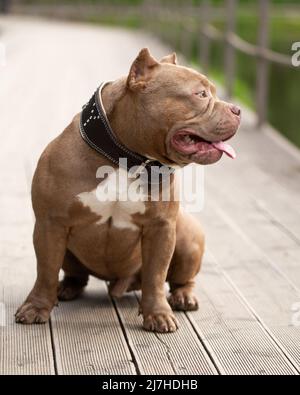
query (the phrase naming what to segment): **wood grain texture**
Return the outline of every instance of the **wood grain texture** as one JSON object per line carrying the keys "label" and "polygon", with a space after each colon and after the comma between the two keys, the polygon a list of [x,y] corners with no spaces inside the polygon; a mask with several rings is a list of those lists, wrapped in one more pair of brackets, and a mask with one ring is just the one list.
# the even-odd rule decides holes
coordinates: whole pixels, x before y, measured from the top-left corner
{"label": "wood grain texture", "polygon": [[[208,182],[208,192],[209,200],[212,204],[209,209],[212,213],[217,209],[218,218],[223,217],[224,221],[231,225],[245,242],[250,245],[257,255],[263,256],[265,260],[287,280],[294,288],[300,292],[300,242],[293,231],[282,224],[278,218],[273,216],[266,210],[266,206],[261,202],[256,201],[252,197],[247,195],[247,191],[237,191],[233,188],[233,194],[230,194],[226,191],[220,191],[210,182]],[[249,258],[254,255],[250,253]],[[210,216],[207,212],[206,216]]]}
{"label": "wood grain texture", "polygon": [[298,374],[296,370],[282,351],[265,330],[235,291],[208,253],[203,266],[203,271],[201,275],[201,281],[197,283],[197,292],[200,302],[200,310],[187,313],[196,330],[204,340],[207,349],[211,351],[215,362],[221,374],[240,375]]}
{"label": "wood grain texture", "polygon": [[[55,374],[54,360],[51,339],[49,324],[43,325],[30,326],[16,325],[14,321],[14,314],[17,308],[24,300],[26,291],[24,277],[17,283],[13,280],[17,267],[14,266],[13,275],[5,275],[5,279],[8,285],[1,284],[0,288],[1,292],[0,319],[0,375],[30,375]],[[26,260],[21,260],[17,263],[27,264]],[[16,264],[16,259],[12,261]]]}
{"label": "wood grain texture", "polygon": [[84,295],[75,301],[67,302],[60,302],[58,306],[54,310],[52,314],[52,326],[53,332],[58,374],[66,374],[70,375],[79,374],[100,374],[104,375],[121,374],[136,374],[135,366],[131,358],[130,352],[125,338],[121,329],[117,315],[110,299],[107,293],[105,283],[99,280],[92,279],[88,288]]}
{"label": "wood grain texture", "polygon": [[5,68],[0,67],[0,116],[1,120],[0,191],[0,314],[0,374],[54,374],[55,370],[50,329],[49,324],[38,326],[24,326],[15,324],[14,315],[16,310],[26,297],[32,286],[35,278],[35,258],[32,243],[33,218],[31,209],[29,180],[26,176],[25,158],[30,154],[27,150],[28,140],[37,138],[38,132],[34,127],[28,130],[30,118],[29,111],[37,97],[36,90],[28,85],[33,75],[31,52],[27,50],[30,44],[26,42],[26,28],[22,33],[14,22],[0,18],[1,28],[0,40],[7,48],[7,64]]}
{"label": "wood grain texture", "polygon": [[[260,251],[253,242],[248,239],[244,232],[236,223],[232,223],[230,219],[219,206],[212,204],[209,205],[210,213],[214,213],[214,216],[211,215],[207,216],[203,213],[202,217],[205,221],[205,225],[209,244],[209,248],[216,261],[220,266],[233,284],[236,290],[248,306],[252,310],[256,317],[267,329],[276,342],[280,343],[282,351],[287,354],[292,363],[300,370],[299,359],[300,355],[292,342],[300,342],[300,333],[299,328],[292,326],[292,307],[299,299],[299,294],[291,282],[279,271],[278,271]],[[277,336],[278,329],[281,334],[280,339]]]}
{"label": "wood grain texture", "polygon": [[180,328],[177,332],[168,334],[156,334],[142,330],[142,317],[138,315],[138,300],[133,294],[122,297],[115,301],[122,322],[138,366],[140,373],[154,375],[159,374],[174,375],[191,374],[206,375],[217,374],[217,371],[205,349],[192,328],[184,313],[176,313]]}
{"label": "wood grain texture", "polygon": [[35,273],[35,258],[32,245],[32,229],[33,225],[30,207],[30,200],[24,176],[20,171],[20,180],[16,182],[14,170],[18,169],[18,159],[0,155],[0,166],[4,171],[0,173],[0,236],[1,240],[0,245],[0,374],[19,374],[23,375],[34,374],[55,374],[53,352],[49,324],[38,326],[26,326],[14,324],[14,315],[17,309],[26,297],[34,281]]}

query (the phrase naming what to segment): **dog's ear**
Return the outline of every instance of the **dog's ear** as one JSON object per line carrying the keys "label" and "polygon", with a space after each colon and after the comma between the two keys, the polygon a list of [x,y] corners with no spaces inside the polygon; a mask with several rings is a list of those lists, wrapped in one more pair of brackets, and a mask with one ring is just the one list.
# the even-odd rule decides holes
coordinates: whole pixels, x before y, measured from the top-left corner
{"label": "dog's ear", "polygon": [[167,63],[177,65],[177,57],[175,52],[171,54],[164,57],[160,60],[160,63]]}
{"label": "dog's ear", "polygon": [[145,87],[147,82],[151,77],[154,68],[158,66],[159,64],[151,55],[148,48],[143,48],[139,53],[137,57],[134,61],[131,67],[127,80],[127,86],[131,89],[135,90],[136,89],[141,89]]}

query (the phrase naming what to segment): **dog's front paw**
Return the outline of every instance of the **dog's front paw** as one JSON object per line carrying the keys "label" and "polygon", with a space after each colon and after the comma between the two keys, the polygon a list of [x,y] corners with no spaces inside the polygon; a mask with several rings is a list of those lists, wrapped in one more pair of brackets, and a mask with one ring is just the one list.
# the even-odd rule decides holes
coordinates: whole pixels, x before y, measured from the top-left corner
{"label": "dog's front paw", "polygon": [[168,300],[173,310],[184,311],[193,311],[198,309],[198,301],[195,295],[189,290],[178,288],[178,289],[174,290],[170,296]]}
{"label": "dog's front paw", "polygon": [[158,313],[148,314],[144,316],[144,321],[143,326],[145,330],[163,333],[171,332],[175,332],[178,328],[178,322],[176,318],[172,312],[166,312],[164,313]]}
{"label": "dog's front paw", "polygon": [[32,302],[25,302],[17,311],[15,315],[15,319],[16,323],[27,324],[41,324],[45,323],[49,320],[50,314],[50,313],[49,309],[35,306]]}

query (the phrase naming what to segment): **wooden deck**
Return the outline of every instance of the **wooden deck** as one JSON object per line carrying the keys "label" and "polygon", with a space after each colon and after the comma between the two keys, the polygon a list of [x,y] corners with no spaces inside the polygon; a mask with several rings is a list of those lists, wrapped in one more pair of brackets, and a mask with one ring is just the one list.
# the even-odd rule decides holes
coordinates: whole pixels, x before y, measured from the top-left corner
{"label": "wooden deck", "polygon": [[245,114],[242,128],[234,144],[239,157],[235,162],[225,158],[216,165],[205,168],[205,209],[198,215],[207,233],[207,251],[203,268],[196,285],[201,307],[197,312],[177,314],[181,329],[173,334],[156,334],[143,331],[141,317],[137,315],[139,295],[131,294],[117,301],[110,300],[105,282],[92,279],[83,297],[76,301],[60,304],[53,312],[50,324],[40,326],[21,326],[14,323],[14,312],[31,287],[35,276],[35,259],[31,240],[33,221],[30,200],[30,179],[37,159],[45,144],[60,132],[101,80],[113,79],[127,72],[130,62],[141,47],[148,45],[158,57],[165,53],[164,48],[153,38],[121,30],[25,19],[0,19],[0,41],[7,46],[7,66],[0,69],[1,150],[0,161],[0,234],[0,374],[293,374],[300,374],[300,204],[300,154],[267,129],[256,131],[251,114]]}

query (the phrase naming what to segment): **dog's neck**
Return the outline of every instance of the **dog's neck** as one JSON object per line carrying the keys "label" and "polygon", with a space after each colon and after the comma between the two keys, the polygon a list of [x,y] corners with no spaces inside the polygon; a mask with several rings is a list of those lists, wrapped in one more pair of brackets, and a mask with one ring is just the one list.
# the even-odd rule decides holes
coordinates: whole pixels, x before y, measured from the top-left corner
{"label": "dog's neck", "polygon": [[[159,125],[156,125],[153,121],[148,119],[147,114],[143,110],[137,101],[137,96],[128,89],[126,85],[126,78],[121,78],[104,86],[102,90],[102,101],[109,121],[113,131],[122,144],[131,150],[149,158],[154,159],[166,164],[169,162],[166,157],[164,137],[166,133],[158,133]],[[159,136],[161,136],[161,141],[159,141]]]}

